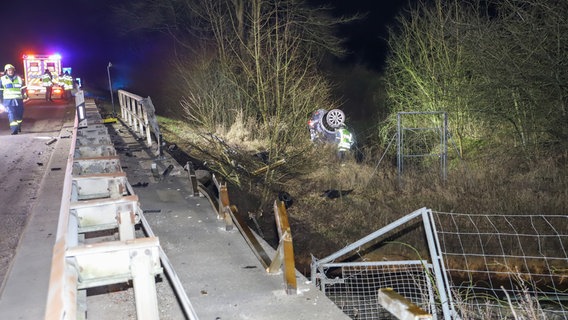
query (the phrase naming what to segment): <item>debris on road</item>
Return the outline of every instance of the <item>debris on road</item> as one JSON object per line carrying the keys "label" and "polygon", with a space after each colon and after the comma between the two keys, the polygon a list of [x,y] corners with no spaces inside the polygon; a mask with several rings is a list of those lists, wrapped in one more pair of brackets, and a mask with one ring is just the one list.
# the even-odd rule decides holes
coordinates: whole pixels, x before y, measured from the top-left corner
{"label": "debris on road", "polygon": [[353,191],[353,189],[348,190],[344,190],[328,189],[330,190],[326,190],[319,196],[322,197],[326,197],[330,199],[334,199],[342,197],[347,195]]}
{"label": "debris on road", "polygon": [[147,182],[139,182],[131,186],[135,188],[140,187],[147,187],[149,183]]}

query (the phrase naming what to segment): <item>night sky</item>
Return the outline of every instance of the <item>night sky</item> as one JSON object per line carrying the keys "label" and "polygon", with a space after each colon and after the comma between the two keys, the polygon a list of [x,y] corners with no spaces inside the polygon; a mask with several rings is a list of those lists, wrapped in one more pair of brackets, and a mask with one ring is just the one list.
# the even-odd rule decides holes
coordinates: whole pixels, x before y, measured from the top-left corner
{"label": "night sky", "polygon": [[387,49],[387,25],[394,22],[396,16],[403,6],[407,4],[409,0],[310,0],[311,3],[323,5],[330,5],[334,8],[333,12],[336,16],[359,14],[363,16],[362,19],[351,24],[340,28],[340,36],[346,39],[346,44],[349,54],[345,60],[350,63],[360,63],[378,71],[382,70],[384,66],[384,60]]}
{"label": "night sky", "polygon": [[22,59],[22,54],[46,54],[59,53],[63,60],[62,67],[72,67],[74,75],[97,81],[107,79],[107,72],[106,67],[111,59],[117,55],[112,50],[119,41],[113,34],[107,21],[109,14],[108,4],[113,0],[74,0],[44,1],[30,0],[28,1],[14,1],[9,4],[10,12],[3,10],[3,16],[0,20],[0,38],[2,42],[0,53],[0,63],[2,67],[7,63],[15,64],[16,72],[23,76]]}
{"label": "night sky", "polygon": [[[0,22],[2,45],[0,51],[0,64],[13,63],[21,75],[21,56],[25,53],[48,54],[57,52],[63,56],[63,67],[72,67],[74,75],[82,77],[86,82],[103,83],[107,78],[107,62],[112,61],[114,66],[113,73],[120,73],[121,64],[127,69],[126,64],[135,64],[138,60],[132,57],[133,52],[123,47],[124,39],[119,39],[113,31],[109,21],[111,0],[75,0],[43,1],[32,0],[10,2],[9,13],[4,12]],[[341,36],[347,39],[346,45],[351,53],[347,58],[346,62],[359,62],[378,70],[382,67],[386,48],[386,24],[391,22],[400,8],[408,0],[309,0],[315,4],[329,4],[335,8],[334,13],[338,15],[344,14],[363,13],[368,14],[365,19],[341,29]],[[128,66],[139,68],[144,66]]]}

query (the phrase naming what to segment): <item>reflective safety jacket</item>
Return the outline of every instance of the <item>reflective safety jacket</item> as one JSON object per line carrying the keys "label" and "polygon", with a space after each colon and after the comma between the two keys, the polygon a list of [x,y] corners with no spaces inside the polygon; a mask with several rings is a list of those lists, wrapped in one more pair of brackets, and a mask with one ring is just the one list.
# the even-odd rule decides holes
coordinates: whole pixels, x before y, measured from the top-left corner
{"label": "reflective safety jacket", "polygon": [[55,72],[52,76],[52,81],[53,85],[58,86],[60,86],[61,85],[60,81],[61,79]]}
{"label": "reflective safety jacket", "polygon": [[352,135],[347,129],[344,128],[336,130],[336,140],[338,144],[338,149],[341,151],[346,151],[350,149],[353,143],[353,139]]}
{"label": "reflective safety jacket", "polygon": [[71,90],[73,87],[73,79],[71,75],[65,74],[64,74],[62,78],[63,80],[63,86],[65,90]]}
{"label": "reflective safety jacket", "polygon": [[23,81],[19,76],[15,76],[11,77],[7,75],[5,75],[0,78],[1,84],[2,96],[3,100],[12,99],[23,99],[22,88],[23,90]]}
{"label": "reflective safety jacket", "polygon": [[52,78],[50,74],[44,73],[41,78],[42,80],[42,86],[47,87],[51,86],[53,85]]}

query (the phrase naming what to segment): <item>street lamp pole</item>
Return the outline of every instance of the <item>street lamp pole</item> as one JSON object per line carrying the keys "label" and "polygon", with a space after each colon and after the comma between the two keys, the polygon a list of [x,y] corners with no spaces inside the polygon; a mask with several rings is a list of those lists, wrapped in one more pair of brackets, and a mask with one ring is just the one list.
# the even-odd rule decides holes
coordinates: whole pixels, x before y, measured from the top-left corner
{"label": "street lamp pole", "polygon": [[113,117],[117,116],[116,115],[114,101],[112,87],[111,79],[110,74],[110,67],[112,67],[112,63],[110,62],[109,62],[107,67],[107,71],[109,84],[109,88],[111,99],[113,113]]}

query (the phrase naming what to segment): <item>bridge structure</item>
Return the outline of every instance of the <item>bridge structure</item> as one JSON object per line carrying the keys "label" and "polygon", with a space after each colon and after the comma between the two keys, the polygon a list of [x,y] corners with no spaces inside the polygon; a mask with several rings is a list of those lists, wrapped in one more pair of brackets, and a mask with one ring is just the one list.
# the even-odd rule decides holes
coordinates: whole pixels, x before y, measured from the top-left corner
{"label": "bridge structure", "polygon": [[[153,114],[140,113],[143,104],[152,104],[149,100],[125,92],[121,95],[122,117],[116,122],[106,123],[92,100],[84,98],[81,91],[73,102],[59,104],[58,108],[65,111],[66,116],[59,118],[60,130],[40,142],[48,149],[42,169],[26,187],[34,189],[31,205],[21,210],[29,210],[15,253],[10,260],[0,292],[0,319],[350,319],[342,311],[307,279],[285,262],[291,251],[291,236],[283,206],[275,202],[275,215],[280,227],[281,245],[275,250],[240,224],[226,194],[226,185],[214,178],[218,199],[195,181],[195,172],[185,169],[161,149],[159,130],[152,121]],[[16,140],[3,142],[20,144],[26,139],[38,139],[37,134],[27,134],[25,130]],[[27,108],[44,108],[43,103],[36,102]],[[153,143],[149,131],[156,138]]]}
{"label": "bridge structure", "polygon": [[[0,154],[2,161],[0,187],[0,280],[0,319],[358,319],[459,319],[461,314],[476,314],[483,318],[504,319],[534,311],[548,319],[568,319],[566,286],[568,234],[565,215],[521,215],[448,213],[423,208],[400,218],[323,259],[313,257],[310,281],[294,269],[292,237],[284,203],[274,201],[274,214],[280,242],[274,250],[245,225],[230,200],[227,185],[212,175],[207,187],[198,181],[197,173],[189,163],[179,164],[164,151],[151,99],[120,91],[121,118],[115,122],[102,118],[95,103],[78,93],[74,102],[45,103],[36,101],[27,103],[22,134],[12,136],[0,126]],[[398,261],[371,261],[360,255],[371,250],[400,250],[400,246],[413,249],[419,259]]]}

